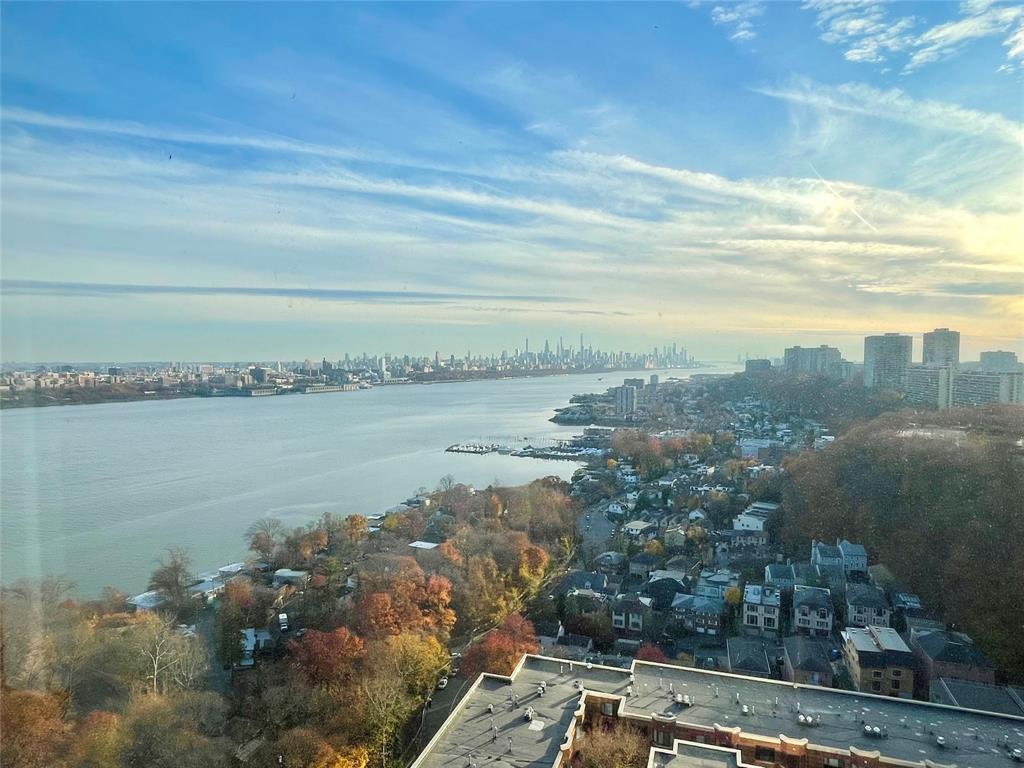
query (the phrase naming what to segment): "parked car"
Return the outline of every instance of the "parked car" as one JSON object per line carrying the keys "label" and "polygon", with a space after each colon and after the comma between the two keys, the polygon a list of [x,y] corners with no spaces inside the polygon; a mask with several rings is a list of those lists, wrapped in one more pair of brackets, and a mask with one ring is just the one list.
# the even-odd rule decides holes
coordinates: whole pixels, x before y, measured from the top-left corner
{"label": "parked car", "polygon": [[279,613],[278,618],[279,628],[281,632],[287,632],[289,629],[289,624],[288,617],[287,613]]}
{"label": "parked car", "polygon": [[448,684],[448,677],[443,677],[438,682],[437,687],[440,691],[446,688]]}

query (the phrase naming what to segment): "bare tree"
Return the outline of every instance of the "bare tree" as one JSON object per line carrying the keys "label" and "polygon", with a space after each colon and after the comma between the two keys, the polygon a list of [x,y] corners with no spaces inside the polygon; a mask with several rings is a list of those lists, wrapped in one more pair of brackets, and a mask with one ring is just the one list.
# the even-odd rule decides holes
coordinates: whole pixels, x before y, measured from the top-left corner
{"label": "bare tree", "polygon": [[171,666],[171,677],[176,686],[184,690],[191,690],[199,688],[205,679],[209,668],[209,660],[203,643],[197,638],[186,638],[182,637],[176,662]]}
{"label": "bare tree", "polygon": [[175,667],[179,664],[181,656],[181,637],[176,634],[170,621],[153,615],[137,626],[135,644],[143,660],[144,678],[154,694],[166,690],[167,678],[172,675]]}
{"label": "bare tree", "polygon": [[167,558],[161,561],[159,566],[150,577],[149,589],[158,591],[164,594],[176,608],[183,608],[188,603],[188,588],[194,577],[191,568],[191,560],[186,550],[179,547],[172,547],[167,550]]}

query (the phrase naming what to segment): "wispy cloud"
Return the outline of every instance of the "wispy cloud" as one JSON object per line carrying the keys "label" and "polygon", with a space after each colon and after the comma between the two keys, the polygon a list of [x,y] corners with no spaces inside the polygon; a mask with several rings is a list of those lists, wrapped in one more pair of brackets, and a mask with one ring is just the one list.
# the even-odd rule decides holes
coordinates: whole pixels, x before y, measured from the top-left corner
{"label": "wispy cloud", "polygon": [[[1006,294],[993,295],[991,283],[1017,278],[1021,214],[949,205],[884,187],[858,184],[800,162],[792,176],[734,177],[618,154],[572,150],[480,162],[470,175],[420,169],[413,175],[388,163],[348,160],[344,145],[335,156],[296,153],[278,162],[226,165],[204,154],[174,168],[132,142],[88,141],[94,130],[29,126],[30,137],[4,137],[4,310],[37,311],[58,301],[105,298],[112,313],[166,296],[210,317],[256,312],[297,299],[288,316],[358,315],[358,320],[433,318],[448,323],[508,322],[509,318],[590,317],[598,324],[711,324],[722,301],[732,301],[737,285],[758,285],[745,302],[745,312],[805,328],[813,317],[828,316],[834,328],[858,326],[868,307],[917,324],[916,313],[942,312],[945,322],[964,318],[991,335],[1005,334],[1012,313],[986,318],[990,307],[1005,308]],[[857,86],[834,92],[789,87],[763,90],[775,97],[854,115],[892,112],[899,123],[936,119],[941,110],[969,141],[1010,144],[1014,125],[937,104],[926,118],[913,118],[921,103]],[[204,284],[195,284],[195,269],[203,270]]]}
{"label": "wispy cloud", "polygon": [[198,297],[211,296],[239,296],[265,298],[308,299],[327,302],[389,304],[451,303],[487,301],[503,301],[530,304],[554,304],[577,303],[579,299],[572,297],[545,295],[477,294],[409,290],[403,291],[354,289],[234,286],[208,286],[69,282],[38,280],[4,279],[0,281],[0,292],[7,295],[109,298],[120,296],[144,296],[165,295]]}
{"label": "wispy cloud", "polygon": [[903,9],[900,4],[891,5],[874,0],[806,0],[802,7],[815,13],[822,41],[843,47],[845,58],[851,61],[881,65],[894,59],[903,61],[902,70],[906,74],[929,64],[950,59],[959,54],[970,42],[990,38],[1000,38],[1007,49],[1007,62],[999,69],[1012,70],[1024,60],[1024,7],[1014,3],[1002,3],[995,0],[966,0],[959,5],[959,19],[929,26],[921,17],[890,12],[894,8]]}
{"label": "wispy cloud", "polygon": [[711,11],[711,17],[714,23],[725,27],[730,30],[729,39],[739,41],[746,41],[754,39],[757,35],[754,21],[764,13],[764,4],[755,0],[745,2],[739,2],[727,5],[715,5]]}
{"label": "wispy cloud", "polygon": [[825,109],[855,114],[942,132],[959,133],[1024,147],[1024,124],[1009,119],[999,114],[983,112],[936,100],[913,99],[900,89],[881,90],[864,84],[849,83],[833,87],[822,85],[806,79],[796,79],[783,86],[764,86],[753,89],[758,93],[772,97]]}

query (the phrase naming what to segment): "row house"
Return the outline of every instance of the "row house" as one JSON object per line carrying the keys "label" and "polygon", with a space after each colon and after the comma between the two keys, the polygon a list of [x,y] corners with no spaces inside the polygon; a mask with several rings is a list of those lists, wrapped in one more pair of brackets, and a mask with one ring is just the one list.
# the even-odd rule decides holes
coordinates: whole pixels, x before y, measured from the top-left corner
{"label": "row house", "polygon": [[781,598],[779,589],[769,586],[750,584],[745,586],[743,597],[743,630],[776,635],[780,631]]}

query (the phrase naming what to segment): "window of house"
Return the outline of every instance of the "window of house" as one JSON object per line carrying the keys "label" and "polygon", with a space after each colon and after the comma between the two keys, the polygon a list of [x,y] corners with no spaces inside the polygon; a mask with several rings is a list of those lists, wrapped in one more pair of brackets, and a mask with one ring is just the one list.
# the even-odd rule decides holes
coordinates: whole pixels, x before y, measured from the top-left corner
{"label": "window of house", "polygon": [[883,675],[882,671],[880,670],[873,670],[872,675],[873,677],[877,679],[881,679]]}
{"label": "window of house", "polygon": [[768,747],[757,746],[755,749],[755,760],[759,762],[775,762],[775,749]]}
{"label": "window of house", "polygon": [[601,702],[601,714],[608,716],[614,716],[614,702]]}
{"label": "window of house", "polygon": [[670,747],[673,743],[673,733],[666,731],[656,730],[654,734],[654,743],[659,746]]}
{"label": "window of house", "polygon": [[875,681],[871,683],[871,690],[874,692],[881,692],[881,683],[877,681]]}
{"label": "window of house", "polygon": [[902,676],[902,670],[898,669],[895,669],[891,670],[891,676],[894,678],[901,678]]}
{"label": "window of house", "polygon": [[825,763],[826,768],[842,768],[843,764],[841,758],[826,758]]}

